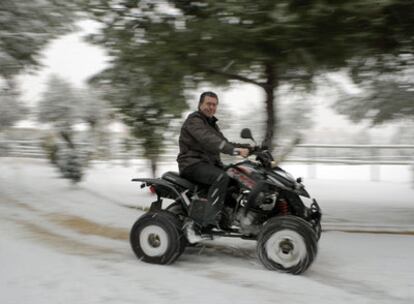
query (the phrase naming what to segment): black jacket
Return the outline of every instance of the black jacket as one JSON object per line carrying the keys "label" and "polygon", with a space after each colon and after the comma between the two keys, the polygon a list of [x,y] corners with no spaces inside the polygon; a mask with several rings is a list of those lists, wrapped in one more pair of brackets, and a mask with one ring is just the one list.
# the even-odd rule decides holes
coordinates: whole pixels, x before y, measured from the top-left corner
{"label": "black jacket", "polygon": [[195,111],[187,117],[181,129],[179,140],[179,145],[180,151],[177,158],[180,174],[186,168],[197,163],[202,162],[212,164],[219,167],[223,166],[220,157],[220,153],[229,154],[233,154],[234,147],[238,147],[238,144],[230,143],[221,132],[217,124],[216,125],[217,120],[215,117],[209,118],[200,112],[199,111]]}

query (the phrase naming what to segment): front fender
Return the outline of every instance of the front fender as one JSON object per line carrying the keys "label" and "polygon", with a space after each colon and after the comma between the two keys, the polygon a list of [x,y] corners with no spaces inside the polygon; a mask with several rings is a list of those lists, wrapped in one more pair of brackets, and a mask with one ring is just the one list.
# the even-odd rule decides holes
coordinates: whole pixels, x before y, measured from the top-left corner
{"label": "front fender", "polygon": [[302,187],[300,188],[295,190],[295,193],[301,196],[305,197],[310,198],[310,195],[304,187]]}

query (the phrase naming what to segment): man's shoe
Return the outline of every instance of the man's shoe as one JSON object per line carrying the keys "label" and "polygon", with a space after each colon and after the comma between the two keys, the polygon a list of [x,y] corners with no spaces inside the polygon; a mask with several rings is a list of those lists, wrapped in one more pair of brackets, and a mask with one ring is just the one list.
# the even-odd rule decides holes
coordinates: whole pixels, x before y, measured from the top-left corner
{"label": "man's shoe", "polygon": [[191,219],[186,219],[183,226],[184,235],[185,235],[187,239],[190,244],[194,244],[203,240],[204,239],[201,235],[199,228],[198,230],[198,225]]}
{"label": "man's shoe", "polygon": [[231,226],[231,215],[232,209],[228,207],[226,207],[221,211],[217,217],[218,226],[223,230],[229,229]]}

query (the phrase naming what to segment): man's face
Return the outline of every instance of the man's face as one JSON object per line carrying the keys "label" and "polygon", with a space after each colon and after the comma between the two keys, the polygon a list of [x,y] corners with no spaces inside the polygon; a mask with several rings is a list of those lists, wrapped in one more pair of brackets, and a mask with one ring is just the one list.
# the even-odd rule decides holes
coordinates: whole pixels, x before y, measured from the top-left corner
{"label": "man's face", "polygon": [[215,114],[217,109],[218,101],[215,97],[205,96],[203,101],[200,106],[200,111],[205,115],[210,118],[214,116]]}

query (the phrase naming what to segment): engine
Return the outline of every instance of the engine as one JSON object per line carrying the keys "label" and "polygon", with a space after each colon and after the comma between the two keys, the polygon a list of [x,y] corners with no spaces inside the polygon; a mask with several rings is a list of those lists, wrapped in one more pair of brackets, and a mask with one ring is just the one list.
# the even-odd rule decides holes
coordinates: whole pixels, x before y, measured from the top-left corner
{"label": "engine", "polygon": [[258,235],[260,231],[260,223],[258,219],[259,217],[257,213],[252,211],[247,211],[247,214],[245,208],[240,208],[237,213],[236,216],[236,221],[238,222],[240,229],[240,233],[246,236],[254,235]]}

